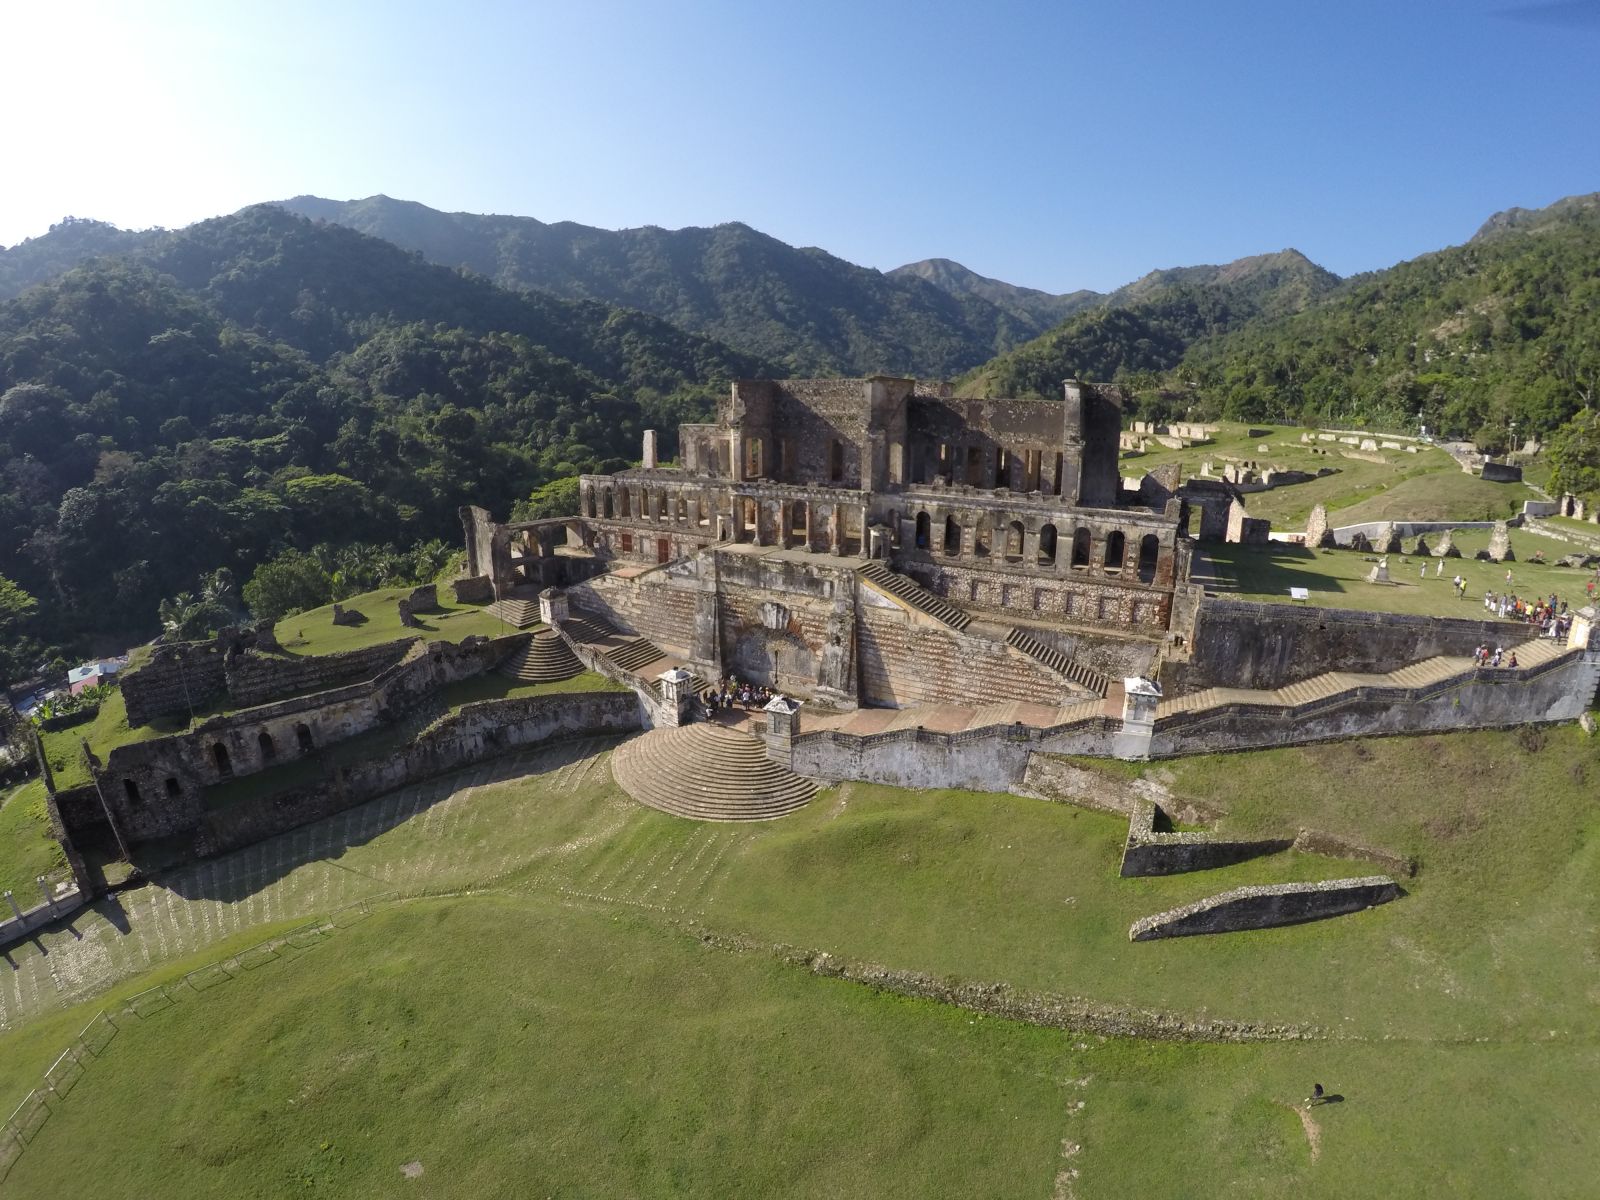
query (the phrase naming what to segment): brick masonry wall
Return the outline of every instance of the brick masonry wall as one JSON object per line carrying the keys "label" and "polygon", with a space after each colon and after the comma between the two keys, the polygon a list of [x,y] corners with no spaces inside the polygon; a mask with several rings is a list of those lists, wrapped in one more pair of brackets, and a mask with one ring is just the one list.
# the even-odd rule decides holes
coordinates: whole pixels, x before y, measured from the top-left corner
{"label": "brick masonry wall", "polygon": [[645,637],[662,648],[682,656],[688,656],[694,633],[697,589],[677,585],[662,572],[633,582],[603,576],[571,587],[567,592],[569,603],[577,616],[597,615],[624,632]]}
{"label": "brick masonry wall", "polygon": [[1053,620],[1159,633],[1167,628],[1172,593],[1167,589],[1122,584],[1087,575],[1082,580],[1069,576],[1015,574],[911,561],[906,562],[903,570],[929,590],[963,607],[1034,619]]}
{"label": "brick masonry wall", "polygon": [[168,647],[159,647],[152,661],[122,676],[120,683],[130,726],[146,725],[160,716],[181,713],[207,706],[227,694],[223,650],[214,643],[181,643]]}

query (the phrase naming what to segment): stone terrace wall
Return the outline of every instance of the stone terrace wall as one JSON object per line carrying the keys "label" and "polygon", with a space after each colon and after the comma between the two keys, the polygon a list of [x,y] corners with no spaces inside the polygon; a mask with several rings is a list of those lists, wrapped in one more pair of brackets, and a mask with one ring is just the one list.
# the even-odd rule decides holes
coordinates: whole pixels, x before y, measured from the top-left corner
{"label": "stone terrace wall", "polygon": [[1593,702],[1600,673],[1600,654],[1585,652],[1534,667],[1480,671],[1423,688],[1365,687],[1297,707],[1234,705],[1192,713],[1182,713],[1157,719],[1148,754],[1153,758],[1222,752],[1361,737],[1575,721]]}
{"label": "stone terrace wall", "polygon": [[1047,731],[1025,726],[996,726],[950,734],[914,729],[859,736],[827,730],[796,734],[790,741],[790,767],[798,773],[829,780],[857,780],[914,788],[961,788],[985,791],[1007,790],[1022,781],[1032,752],[1043,748],[1055,753],[1109,756],[1120,722],[1106,718],[1094,718]]}
{"label": "stone terrace wall", "polygon": [[401,787],[467,767],[523,747],[558,738],[587,734],[629,732],[641,728],[640,702],[630,693],[570,693],[474,703],[432,725],[407,748],[383,759],[348,768],[317,783],[206,814],[195,841],[195,853],[202,856],[226,852],[326,816]]}
{"label": "stone terrace wall", "polygon": [[685,657],[689,657],[695,629],[698,589],[671,580],[665,572],[657,572],[636,582],[603,576],[569,587],[566,593],[576,616],[590,615],[600,617],[624,632],[645,637],[664,649]]}
{"label": "stone terrace wall", "polygon": [[971,705],[1020,700],[1055,706],[1081,698],[1043,667],[1001,643],[970,637],[916,618],[900,610],[862,605],[858,609],[857,637],[862,702],[869,704],[895,706],[942,703]]}
{"label": "stone terrace wall", "polygon": [[226,667],[227,692],[234,704],[244,707],[266,703],[279,698],[316,690],[324,690],[371,678],[399,662],[417,638],[400,640],[339,654],[296,657],[273,656],[250,652],[235,657]]}
{"label": "stone terrace wall", "polygon": [[[1169,661],[1162,667],[1160,681],[1168,697],[1215,686],[1272,690],[1327,672],[1385,673],[1423,659],[1441,655],[1470,655],[1482,643],[1511,647],[1537,636],[1538,629],[1518,622],[1429,617],[1207,598],[1199,606],[1188,662]],[[1461,605],[1468,612],[1483,609],[1471,597]]]}
{"label": "stone terrace wall", "polygon": [[1384,875],[1307,883],[1291,883],[1243,887],[1138,920],[1130,927],[1129,938],[1133,941],[1264,928],[1306,922],[1351,913],[1399,898],[1399,885]]}

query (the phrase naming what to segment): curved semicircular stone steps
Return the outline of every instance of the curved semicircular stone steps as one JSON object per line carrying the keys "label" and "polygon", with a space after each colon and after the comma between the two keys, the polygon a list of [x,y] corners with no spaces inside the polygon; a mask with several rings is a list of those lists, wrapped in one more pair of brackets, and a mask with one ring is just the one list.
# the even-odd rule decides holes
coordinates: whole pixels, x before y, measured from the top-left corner
{"label": "curved semicircular stone steps", "polygon": [[787,815],[805,805],[816,794],[817,784],[768,759],[763,742],[746,733],[707,723],[649,731],[619,746],[611,756],[612,773],[618,785],[636,801],[673,815],[700,820],[768,820]]}
{"label": "curved semicircular stone steps", "polygon": [[570,679],[582,672],[584,666],[564,641],[552,631],[546,631],[535,635],[519,650],[510,655],[497,669],[503,675],[524,683],[547,683]]}

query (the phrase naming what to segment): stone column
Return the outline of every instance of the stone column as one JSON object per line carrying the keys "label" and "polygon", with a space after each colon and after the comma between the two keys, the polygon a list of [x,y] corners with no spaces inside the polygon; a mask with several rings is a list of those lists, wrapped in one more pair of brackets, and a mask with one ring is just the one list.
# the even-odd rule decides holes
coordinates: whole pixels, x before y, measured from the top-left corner
{"label": "stone column", "polygon": [[17,921],[20,923],[23,919],[23,914],[13,894],[10,890],[6,890],[4,894],[5,899],[13,912]]}
{"label": "stone column", "polygon": [[753,539],[754,545],[761,546],[766,544],[763,533],[763,519],[766,508],[766,502],[757,499],[753,504],[754,520]]}
{"label": "stone column", "polygon": [[1124,680],[1124,699],[1122,715],[1122,728],[1114,739],[1113,752],[1115,757],[1125,760],[1148,760],[1157,707],[1162,695],[1160,687],[1153,681],[1139,677],[1129,677]]}
{"label": "stone column", "polygon": [[657,431],[653,429],[643,430],[642,465],[643,469],[654,469],[658,466],[657,457]]}
{"label": "stone column", "polygon": [[53,916],[56,910],[56,902],[51,888],[45,876],[37,876],[36,882],[41,892],[44,902],[49,908]]}
{"label": "stone column", "polygon": [[866,548],[866,556],[872,559],[884,559],[888,557],[889,543],[888,530],[881,526],[873,526],[868,531],[864,544]]}
{"label": "stone column", "polygon": [[1024,563],[1030,565],[1036,565],[1038,561],[1039,541],[1039,532],[1035,530],[1025,530],[1022,545],[1022,558]]}
{"label": "stone column", "polygon": [[869,557],[869,535],[868,514],[869,510],[867,505],[862,505],[859,512],[861,536],[858,554],[862,558]]}
{"label": "stone column", "polygon": [[844,555],[844,510],[842,504],[836,503],[832,507],[831,521],[832,531],[832,541],[831,552],[836,555]]}
{"label": "stone column", "polygon": [[553,587],[544,589],[539,595],[540,619],[547,625],[554,627],[568,619],[568,598],[562,590]]}
{"label": "stone column", "polygon": [[801,706],[799,701],[780,696],[775,696],[765,707],[767,730],[765,738],[768,758],[787,768],[792,767],[792,737],[799,732],[798,714]]}
{"label": "stone column", "polygon": [[694,675],[678,666],[662,673],[658,678],[662,699],[661,721],[664,726],[675,727],[688,723],[694,695]]}

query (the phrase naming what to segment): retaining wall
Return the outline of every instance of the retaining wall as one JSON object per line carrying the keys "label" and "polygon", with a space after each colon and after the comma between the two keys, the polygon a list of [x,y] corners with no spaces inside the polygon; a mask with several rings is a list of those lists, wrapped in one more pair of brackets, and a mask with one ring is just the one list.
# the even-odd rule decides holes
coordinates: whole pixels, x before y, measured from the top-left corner
{"label": "retaining wall", "polygon": [[1212,869],[1287,850],[1296,843],[1294,838],[1244,840],[1232,839],[1206,832],[1157,832],[1154,827],[1159,810],[1154,802],[1146,800],[1139,803],[1131,817],[1120,870],[1121,877],[1159,876]]}
{"label": "retaining wall", "polygon": [[1129,931],[1129,940],[1136,941],[1263,928],[1308,922],[1351,913],[1398,898],[1399,886],[1385,875],[1308,883],[1291,883],[1243,887],[1135,921]]}
{"label": "retaining wall", "polygon": [[342,769],[312,785],[291,789],[206,814],[196,834],[195,852],[202,856],[225,852],[318,819],[399,788],[498,757],[519,748],[562,737],[638,730],[643,722],[638,699],[633,694],[612,692],[551,694],[470,704],[431,726],[410,745],[386,758]]}
{"label": "retaining wall", "polygon": [[[1188,661],[1168,661],[1161,666],[1160,679],[1165,695],[1174,696],[1213,687],[1273,690],[1331,671],[1380,674],[1438,655],[1470,656],[1481,643],[1513,647],[1539,635],[1536,627],[1512,621],[1430,617],[1208,598],[1197,608]],[[1481,604],[1469,598],[1462,607],[1482,611]]]}
{"label": "retaining wall", "polygon": [[225,666],[227,691],[233,703],[244,708],[266,703],[279,698],[314,690],[326,690],[349,683],[369,679],[400,662],[417,639],[409,638],[339,654],[298,657],[270,656],[249,651],[236,657]]}

